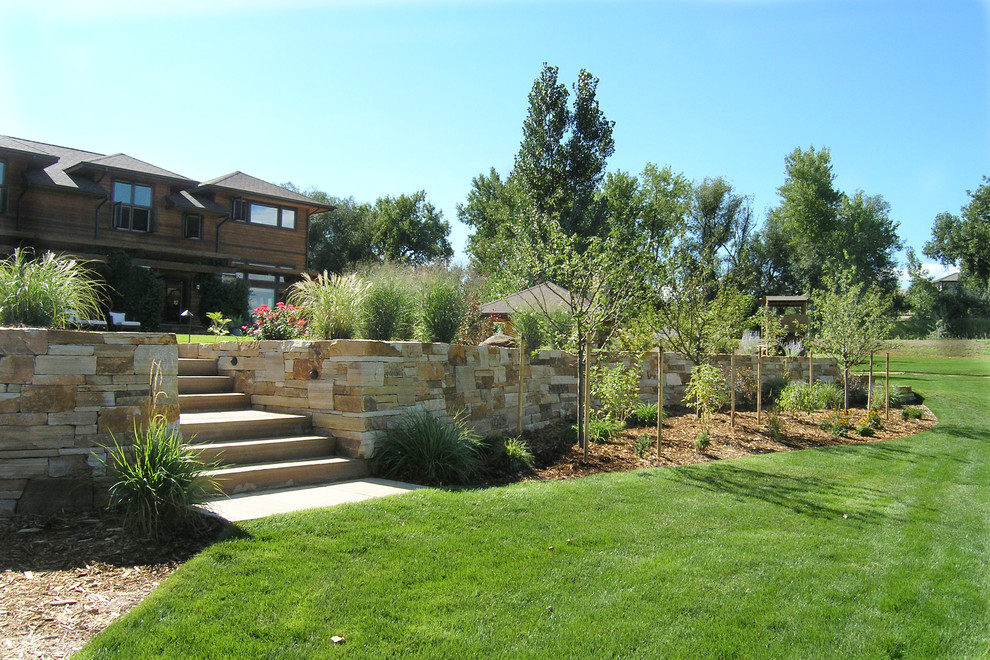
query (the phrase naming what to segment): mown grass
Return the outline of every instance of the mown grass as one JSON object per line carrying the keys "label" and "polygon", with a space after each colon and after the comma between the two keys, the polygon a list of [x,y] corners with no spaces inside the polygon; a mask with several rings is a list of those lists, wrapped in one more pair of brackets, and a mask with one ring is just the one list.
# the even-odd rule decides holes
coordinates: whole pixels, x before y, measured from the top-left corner
{"label": "mown grass", "polygon": [[[891,342],[889,348],[876,354],[874,365],[874,375],[881,375],[885,368],[885,353],[890,352],[890,368],[892,372],[909,372],[929,374],[956,375],[975,375],[990,376],[990,340],[969,340],[949,339],[947,340],[899,340]],[[855,371],[864,372],[868,370],[867,365],[860,365]]]}
{"label": "mown grass", "polygon": [[[213,545],[180,569],[149,598],[86,647],[78,657],[568,657],[971,657],[985,655],[990,644],[990,430],[985,414],[990,395],[983,379],[902,376],[942,419],[934,431],[896,441],[777,454],[707,464],[459,492],[434,490],[242,524],[244,536]],[[333,646],[332,635],[344,635],[346,643]]]}

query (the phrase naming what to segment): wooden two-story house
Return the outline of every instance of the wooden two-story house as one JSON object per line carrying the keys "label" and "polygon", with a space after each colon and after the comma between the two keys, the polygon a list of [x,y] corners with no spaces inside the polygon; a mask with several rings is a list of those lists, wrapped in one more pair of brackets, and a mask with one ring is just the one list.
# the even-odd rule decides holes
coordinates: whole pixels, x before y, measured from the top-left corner
{"label": "wooden two-story house", "polygon": [[202,183],[123,154],[106,155],[0,135],[0,253],[10,254],[16,246],[25,245],[97,259],[111,247],[128,251],[136,263],[159,271],[166,285],[165,323],[178,323],[180,311],[199,309],[194,280],[199,273],[216,273],[226,278],[247,278],[251,293],[250,305],[271,304],[306,270],[309,215],[330,209],[307,196],[238,172]]}

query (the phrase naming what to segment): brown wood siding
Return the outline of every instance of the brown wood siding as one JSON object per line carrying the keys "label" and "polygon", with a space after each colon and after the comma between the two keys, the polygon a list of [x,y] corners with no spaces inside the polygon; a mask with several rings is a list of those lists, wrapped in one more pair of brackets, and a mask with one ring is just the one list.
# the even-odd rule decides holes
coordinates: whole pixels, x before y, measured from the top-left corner
{"label": "brown wood siding", "polygon": [[[290,203],[278,202],[246,194],[242,197],[248,201],[294,209],[296,213],[296,229],[287,229],[254,224],[242,221],[229,221],[220,228],[220,248],[222,252],[238,254],[243,261],[292,267],[295,271],[304,271],[306,266],[306,231],[308,224],[307,209]],[[226,208],[230,208],[232,198],[236,195],[218,192],[215,201]]]}

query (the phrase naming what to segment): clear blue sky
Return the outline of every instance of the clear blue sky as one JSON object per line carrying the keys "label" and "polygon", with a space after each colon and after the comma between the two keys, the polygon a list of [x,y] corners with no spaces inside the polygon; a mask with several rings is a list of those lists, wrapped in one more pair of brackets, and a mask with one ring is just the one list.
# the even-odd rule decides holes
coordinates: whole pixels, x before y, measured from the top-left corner
{"label": "clear blue sky", "polygon": [[990,8],[977,0],[945,0],[578,2],[215,0],[140,2],[136,0],[35,0],[0,5],[0,58],[5,76],[0,92],[0,133],[106,153],[122,152],[202,181],[237,169],[276,183],[290,182],[362,201],[422,189],[453,225],[452,242],[460,255],[468,231],[456,222],[456,204],[465,199],[472,177],[493,167],[507,174],[519,145],[528,92],[544,61],[560,67],[560,79],[570,85],[584,67],[600,78],[598,97],[605,115],[616,122],[616,150],[609,167],[639,173],[647,162],[670,166],[693,179],[722,175],[751,200],[762,220],[784,178],[784,157],[796,147],[830,147],[838,188],[884,196],[907,244],[920,249],[938,212],[957,212],[990,169]]}

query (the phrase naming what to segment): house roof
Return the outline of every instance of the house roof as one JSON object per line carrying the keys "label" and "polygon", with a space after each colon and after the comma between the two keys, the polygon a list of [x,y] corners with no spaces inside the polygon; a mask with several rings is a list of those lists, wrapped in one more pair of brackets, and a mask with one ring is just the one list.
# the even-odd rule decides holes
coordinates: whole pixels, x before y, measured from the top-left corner
{"label": "house roof", "polygon": [[26,155],[51,162],[58,161],[57,157],[25,141],[7,136],[0,136],[0,151],[16,153],[22,155]]}
{"label": "house roof", "polygon": [[204,182],[197,187],[193,192],[209,188],[218,188],[230,191],[248,193],[285,201],[301,204],[321,210],[329,210],[333,208],[320,203],[309,197],[238,171],[233,173]]}
{"label": "house roof", "polygon": [[176,208],[192,210],[202,212],[206,212],[219,215],[228,215],[229,209],[211,200],[196,196],[186,190],[185,190],[167,196],[167,202]]}
{"label": "house roof", "polygon": [[81,161],[65,169],[68,174],[87,169],[101,169],[105,168],[120,171],[167,179],[195,186],[197,182],[188,178],[132,157],[122,153]]}
{"label": "house roof", "polygon": [[935,283],[945,283],[960,282],[960,272],[958,271],[944,276],[933,281]]}
{"label": "house roof", "polygon": [[512,294],[501,299],[493,301],[481,306],[480,312],[484,314],[509,315],[518,311],[529,311],[554,312],[559,310],[570,311],[571,293],[566,289],[551,282],[546,282]]}
{"label": "house roof", "polygon": [[806,304],[810,301],[810,297],[806,296],[766,296],[764,299],[763,304],[771,306],[801,306]]}

